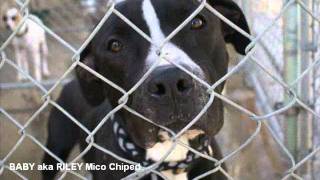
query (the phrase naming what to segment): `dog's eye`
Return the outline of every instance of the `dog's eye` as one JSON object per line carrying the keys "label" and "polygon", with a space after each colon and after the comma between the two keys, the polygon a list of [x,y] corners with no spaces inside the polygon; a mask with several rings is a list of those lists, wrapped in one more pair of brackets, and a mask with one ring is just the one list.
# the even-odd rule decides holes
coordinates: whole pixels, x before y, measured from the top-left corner
{"label": "dog's eye", "polygon": [[8,18],[6,17],[8,16],[3,16],[3,21],[6,22]]}
{"label": "dog's eye", "polygon": [[17,16],[12,16],[11,18],[14,22],[17,18]]}
{"label": "dog's eye", "polygon": [[111,40],[108,45],[108,50],[112,52],[117,53],[121,51],[123,47],[121,43],[119,41],[115,40]]}
{"label": "dog's eye", "polygon": [[198,16],[194,18],[191,22],[191,29],[192,29],[194,30],[203,28],[205,24],[205,21],[203,17],[202,16]]}

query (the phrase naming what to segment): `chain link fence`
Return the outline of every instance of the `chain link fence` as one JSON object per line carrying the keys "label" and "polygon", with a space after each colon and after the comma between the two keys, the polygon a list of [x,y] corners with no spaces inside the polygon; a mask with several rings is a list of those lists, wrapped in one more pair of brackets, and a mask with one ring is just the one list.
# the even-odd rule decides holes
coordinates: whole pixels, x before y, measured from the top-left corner
{"label": "chain link fence", "polygon": [[[190,146],[186,148],[206,159],[215,162],[216,167],[195,179],[200,179],[219,171],[229,179],[242,179],[221,168],[223,163],[232,162],[235,156],[239,154],[253,142],[265,127],[274,139],[283,156],[290,164],[286,170],[282,172],[281,179],[312,179],[313,174],[317,174],[311,170],[301,171],[306,164],[316,164],[313,169],[319,169],[317,162],[319,148],[319,101],[318,97],[319,77],[318,66],[320,59],[317,49],[319,44],[317,40],[319,21],[318,7],[314,7],[302,0],[286,0],[279,9],[270,9],[272,15],[259,13],[259,5],[269,2],[261,0],[253,2],[248,5],[246,1],[241,2],[244,8],[256,7],[247,11],[250,22],[250,17],[254,16],[257,24],[252,24],[254,35],[248,34],[209,5],[205,0],[201,0],[197,9],[165,39],[162,45],[168,42],[202,10],[207,9],[244,36],[251,38],[251,44],[247,47],[246,55],[239,60],[229,71],[225,76],[213,84],[204,81],[191,72],[172,61],[165,59],[206,87],[208,91],[210,98],[199,114],[184,128],[177,134],[170,132],[175,143],[173,149],[177,144],[185,145],[177,139],[200,119],[212,104],[215,98],[219,99],[233,108],[249,117],[256,125],[254,130],[246,140],[238,147],[230,151],[221,159],[215,159],[192,149]],[[0,176],[6,169],[22,179],[29,179],[20,172],[10,170],[8,165],[10,157],[14,154],[24,141],[30,140],[59,162],[64,163],[61,159],[51,152],[31,133],[26,130],[30,125],[49,105],[58,109],[72,121],[82,130],[87,133],[87,148],[67,163],[79,162],[86,153],[92,148],[96,148],[121,161],[131,164],[135,163],[114,154],[94,141],[93,137],[106,122],[116,113],[121,110],[125,110],[149,122],[153,122],[126,105],[129,98],[144,82],[157,66],[161,59],[165,58],[161,52],[158,60],[128,92],[96,72],[80,61],[80,54],[112,14],[119,17],[145,39],[152,43],[151,38],[142,31],[125,16],[116,9],[114,1],[109,1],[107,10],[98,24],[79,48],[74,46],[46,25],[39,24],[47,33],[49,37],[56,40],[66,49],[72,53],[72,63],[53,85],[48,89],[16,65],[15,61],[8,58],[5,53],[17,32],[13,32],[0,46],[1,57],[0,62],[0,70],[9,67],[22,74],[40,91],[42,103],[40,107],[24,124],[0,106],[0,113],[5,121],[12,123],[16,127],[20,137],[6,155],[0,159]],[[52,99],[53,92],[62,84],[77,66],[83,68],[123,94],[118,106],[105,116],[92,132],[85,127]],[[309,55],[311,60],[307,67],[301,70],[292,82],[286,82],[285,67],[288,62],[283,54],[284,44],[282,37],[283,31],[284,17],[292,8],[297,8],[310,18],[310,25],[305,26],[312,31],[314,51]],[[296,108],[307,113],[314,127],[311,132],[313,145],[304,156],[298,157],[288,144],[288,135],[285,130],[291,127],[287,123],[290,112]],[[256,92],[258,112],[254,112],[239,104],[223,94],[216,93],[214,89],[239,72],[245,72],[248,83]],[[314,103],[307,100],[295,86],[299,86],[310,76],[313,83],[308,84],[314,93],[311,99]],[[30,14],[28,9],[30,1],[16,0],[17,4],[24,14],[20,27],[26,19],[38,22],[36,17]],[[162,161],[129,175],[126,179],[130,179],[142,176],[149,173],[154,173],[164,178],[156,169]],[[58,179],[64,179],[68,173],[80,179],[87,179],[83,174],[73,171],[63,171]],[[308,123],[308,118],[302,118],[303,123]],[[162,157],[163,161],[170,153],[169,151],[166,157]],[[162,129],[160,125],[154,124]]]}
{"label": "chain link fence", "polygon": [[[296,16],[296,20],[299,24],[296,28],[298,41],[295,65],[297,68],[294,73],[294,79],[289,80],[288,74],[293,70],[288,68],[293,61],[288,54],[288,40],[284,37],[291,32],[286,29],[287,24],[292,24],[296,22],[288,20],[284,13],[281,19],[274,21],[282,7],[286,5],[287,1],[266,1],[262,0],[249,3],[243,3],[244,7],[248,12],[248,16],[252,23],[252,29],[256,35],[264,31],[263,24],[275,22],[273,26],[269,31],[261,40],[258,45],[260,47],[256,52],[256,56],[259,57],[260,62],[268,71],[294,88],[300,100],[304,102],[309,108],[318,113],[317,103],[318,99],[318,78],[316,74],[318,74],[317,61],[319,57],[319,53],[318,49],[319,45],[319,18],[319,1],[300,1],[296,13],[290,15]],[[288,119],[292,116],[290,110],[286,113],[280,114],[267,122],[282,141],[286,143],[295,159],[301,160],[311,152],[317,148],[319,144],[319,122],[316,116],[309,111],[300,106],[294,106],[290,109],[295,109],[294,115],[297,123],[295,129],[296,133],[292,134],[288,133],[289,123]],[[258,70],[255,75],[256,80],[249,74],[249,80],[257,83],[252,84],[258,95],[257,105],[261,111],[268,112],[277,107],[282,106],[287,102],[285,95],[286,90],[283,86],[267,76],[262,72]],[[319,159],[317,154],[311,160],[305,163],[303,167],[299,171],[310,175],[303,178],[309,178],[317,179],[319,168]],[[290,147],[290,140],[295,143]]]}

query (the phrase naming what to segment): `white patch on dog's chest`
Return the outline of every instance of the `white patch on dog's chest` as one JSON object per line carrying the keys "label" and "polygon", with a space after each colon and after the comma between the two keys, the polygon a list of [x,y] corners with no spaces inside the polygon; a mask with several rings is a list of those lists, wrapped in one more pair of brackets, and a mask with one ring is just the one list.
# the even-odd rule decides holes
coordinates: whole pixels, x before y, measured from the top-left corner
{"label": "white patch on dog's chest", "polygon": [[[156,162],[160,161],[167,153],[173,145],[174,144],[172,141],[168,140],[163,142],[155,144],[153,148],[147,149],[146,155],[146,159],[150,159]],[[171,162],[173,163],[184,160],[187,158],[188,150],[187,148],[181,145],[177,144],[170,154],[164,161],[165,162]],[[187,173],[185,172],[177,174],[174,174],[172,170],[168,170],[166,171],[161,171],[162,174],[166,177],[171,180],[187,180]],[[189,145],[188,135],[184,135],[179,138],[179,139],[183,144]]]}
{"label": "white patch on dog's chest", "polygon": [[[155,144],[152,148],[148,149],[147,148],[146,158],[155,161],[160,161],[162,157],[166,155],[166,154],[170,149],[173,145],[173,142],[171,141],[168,133],[163,131],[159,131],[159,137],[161,137],[163,141],[164,142],[159,142]],[[179,161],[184,160],[187,158],[187,154],[189,150],[184,146],[177,144],[176,146],[170,154],[164,161],[166,162]],[[188,140],[191,140],[204,133],[202,130],[189,130],[179,138],[179,141],[183,143],[188,146],[190,145]]]}
{"label": "white patch on dog's chest", "polygon": [[[173,146],[173,142],[171,141],[168,133],[160,130],[159,134],[159,138],[160,136],[163,141],[164,142],[159,142],[155,144],[152,148],[146,150],[146,159],[150,159],[156,162],[161,160],[167,153],[171,148]],[[169,155],[164,161],[165,162],[173,163],[184,160],[187,158],[188,152],[189,151],[186,147],[179,144],[176,145],[176,146]],[[203,131],[199,130],[189,130],[179,138],[179,141],[188,146],[190,145],[188,140],[191,140],[204,133]],[[176,174],[171,170],[168,170],[160,172],[166,177],[171,180],[187,180],[187,172],[184,172]]]}
{"label": "white patch on dog's chest", "polygon": [[188,180],[187,174],[186,172],[178,174],[174,174],[172,170],[167,170],[169,171],[163,171],[161,172],[167,179],[172,180]]}
{"label": "white patch on dog's chest", "polygon": [[[166,154],[174,144],[172,141],[168,140],[166,141],[157,143],[152,147],[153,148],[147,149],[146,155],[146,159],[156,161],[156,162],[162,160],[160,159],[166,155]],[[177,144],[170,154],[164,161],[165,162],[175,162],[179,161],[184,160],[187,158],[188,149],[185,147],[181,145]],[[182,136],[178,139],[182,142],[187,145],[189,145],[189,142],[187,136]]]}

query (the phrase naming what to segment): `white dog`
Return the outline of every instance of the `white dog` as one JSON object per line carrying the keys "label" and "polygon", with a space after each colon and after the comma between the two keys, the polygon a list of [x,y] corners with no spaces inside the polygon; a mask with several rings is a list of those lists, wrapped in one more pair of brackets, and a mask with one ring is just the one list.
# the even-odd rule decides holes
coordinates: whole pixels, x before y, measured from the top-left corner
{"label": "white dog", "polygon": [[[29,65],[33,66],[33,75],[37,81],[41,81],[43,76],[49,76],[50,74],[48,67],[47,57],[48,51],[45,32],[38,24],[28,18],[18,31],[12,42],[14,48],[16,59],[18,66],[22,68],[25,72],[29,73]],[[3,18],[7,28],[13,31],[17,29],[17,27],[22,20],[22,16],[20,12],[15,8],[10,8],[6,13]],[[17,77],[19,81],[26,79],[27,78],[18,73],[18,77]]]}

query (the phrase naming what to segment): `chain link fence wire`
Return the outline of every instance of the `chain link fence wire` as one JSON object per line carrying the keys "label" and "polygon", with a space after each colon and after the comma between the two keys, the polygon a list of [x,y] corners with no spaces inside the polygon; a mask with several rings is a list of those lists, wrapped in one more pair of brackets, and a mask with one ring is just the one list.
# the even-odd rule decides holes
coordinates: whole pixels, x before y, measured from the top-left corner
{"label": "chain link fence wire", "polygon": [[[159,48],[169,41],[201,11],[207,9],[241,34],[251,39],[251,43],[246,49],[246,54],[229,71],[225,76],[213,84],[204,81],[196,75],[174,62],[167,59],[161,51],[158,60],[128,92],[92,69],[80,61],[80,54],[112,14],[120,18],[145,39],[153,44],[151,38],[141,30],[124,15],[115,8],[115,1],[109,1],[107,10],[100,21],[80,47],[76,47],[44,24],[38,24],[46,31],[48,36],[59,42],[64,48],[72,53],[72,63],[68,68],[49,89],[18,67],[14,61],[6,56],[5,52],[17,31],[13,32],[0,46],[0,70],[7,67],[11,67],[28,78],[41,94],[41,105],[26,122],[22,123],[1,106],[0,112],[6,121],[10,122],[16,127],[20,137],[8,153],[0,159],[0,176],[6,169],[22,179],[29,179],[20,172],[11,170],[8,165],[10,157],[14,154],[24,141],[30,140],[40,148],[61,163],[65,163],[48,149],[33,135],[26,130],[34,120],[50,105],[58,109],[87,134],[87,148],[67,163],[79,162],[82,158],[91,148],[95,148],[123,162],[132,164],[136,163],[114,154],[94,141],[93,137],[106,122],[118,111],[125,110],[149,122],[153,122],[126,105],[129,97],[148,77],[156,67],[162,58],[164,59],[192,77],[207,88],[210,98],[199,114],[185,127],[177,134],[170,131],[174,144],[171,150],[178,144],[182,145],[204,158],[214,162],[218,166],[194,179],[200,179],[220,171],[229,179],[238,179],[242,177],[234,177],[221,166],[223,163],[233,161],[234,157],[250,145],[261,132],[262,127],[266,127],[274,139],[286,160],[291,163],[281,176],[281,179],[311,179],[311,174],[302,174],[298,172],[307,163],[316,160],[320,149],[319,142],[314,144],[310,152],[303,157],[297,159],[290,151],[285,144],[285,134],[282,127],[286,120],[285,114],[293,108],[299,107],[311,115],[317,130],[319,130],[320,109],[318,96],[319,78],[318,66],[320,59],[319,52],[313,53],[313,60],[307,68],[303,70],[293,82],[285,82],[283,72],[284,62],[281,29],[283,23],[282,19],[290,8],[297,7],[311,17],[314,27],[318,27],[320,21],[318,11],[301,0],[290,0],[283,3],[280,9],[272,9],[272,15],[256,13],[252,16],[258,17],[254,23],[265,22],[258,25],[253,24],[254,35],[248,34],[221,14],[204,0],[201,0],[197,9],[167,37]],[[238,147],[232,150],[221,159],[215,159],[199,152],[185,145],[176,138],[180,136],[199,120],[212,104],[215,98],[220,99],[226,104],[249,117],[256,125],[255,129],[245,141]],[[119,100],[118,106],[108,113],[91,132],[52,99],[52,94],[67,78],[77,66],[84,69],[97,77],[107,84],[121,92],[123,96]],[[235,102],[223,94],[216,93],[214,89],[240,71],[244,71],[247,75],[247,79],[256,92],[259,114]],[[315,94],[315,104],[311,104],[303,99],[294,87],[302,82],[304,78],[313,73]],[[152,172],[159,175],[165,179],[156,169],[171,152],[170,150],[160,161],[130,175],[124,179],[136,179]],[[28,19],[37,23],[37,17],[29,13],[30,0],[17,0],[16,2],[23,14],[23,19],[19,25],[19,27]],[[71,170],[62,172],[58,179],[64,179],[68,173],[80,179],[87,179],[81,174]],[[259,0],[250,5],[256,7],[268,1]],[[278,106],[273,106],[280,101],[286,102]],[[164,130],[169,130],[155,123],[155,125]],[[319,28],[312,29],[318,34]],[[314,131],[314,135],[319,135],[319,131]],[[319,45],[319,41],[315,41],[315,46]],[[314,136],[315,140],[319,141],[319,138]]]}

